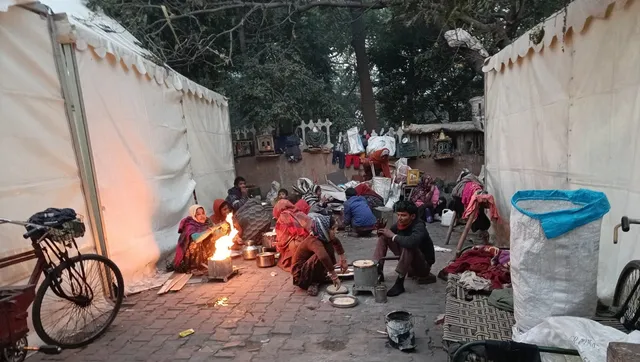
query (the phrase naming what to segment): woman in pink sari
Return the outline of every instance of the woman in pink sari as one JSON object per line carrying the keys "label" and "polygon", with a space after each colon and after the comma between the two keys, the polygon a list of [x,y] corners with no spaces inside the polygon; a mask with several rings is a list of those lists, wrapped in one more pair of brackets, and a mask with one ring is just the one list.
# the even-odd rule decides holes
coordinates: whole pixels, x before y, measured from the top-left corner
{"label": "woman in pink sari", "polygon": [[273,210],[273,215],[276,220],[275,233],[276,231],[276,248],[280,255],[278,266],[287,272],[291,272],[293,258],[298,246],[310,233],[312,223],[308,216],[299,210],[288,200],[279,200]]}

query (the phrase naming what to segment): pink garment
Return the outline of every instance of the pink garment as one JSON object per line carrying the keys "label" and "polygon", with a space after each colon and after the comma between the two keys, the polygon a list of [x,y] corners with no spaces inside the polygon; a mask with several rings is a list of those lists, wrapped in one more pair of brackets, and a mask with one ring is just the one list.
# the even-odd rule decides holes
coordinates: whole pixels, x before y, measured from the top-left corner
{"label": "pink garment", "polygon": [[439,188],[434,185],[431,199],[431,203],[432,203],[434,207],[437,207],[439,202],[440,194]]}
{"label": "pink garment", "polygon": [[463,190],[462,195],[461,201],[465,208],[467,207],[467,206],[470,202],[472,197],[477,191],[481,191],[483,187],[479,184],[472,181],[466,183]]}

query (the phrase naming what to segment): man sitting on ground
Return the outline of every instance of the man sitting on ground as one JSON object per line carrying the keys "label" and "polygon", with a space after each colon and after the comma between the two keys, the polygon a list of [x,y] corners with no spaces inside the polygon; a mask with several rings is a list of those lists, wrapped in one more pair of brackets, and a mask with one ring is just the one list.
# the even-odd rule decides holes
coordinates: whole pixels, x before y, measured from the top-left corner
{"label": "man sitting on ground", "polygon": [[243,177],[239,176],[234,179],[234,186],[228,190],[228,195],[225,201],[231,206],[234,211],[238,209],[245,204],[248,199],[248,189],[246,183],[246,181]]}
{"label": "man sitting on ground", "polygon": [[353,188],[348,188],[345,193],[347,199],[344,205],[344,225],[350,225],[353,231],[359,236],[369,236],[375,227],[376,219],[368,204],[366,199],[362,196],[357,196],[357,191]]}
{"label": "man sitting on ground", "polygon": [[379,261],[378,268],[379,280],[384,281],[383,271],[384,263],[381,259],[385,257],[389,248],[395,256],[400,256],[396,270],[398,276],[394,286],[386,293],[390,297],[400,295],[405,291],[404,284],[405,277],[410,273],[417,278],[418,284],[427,284],[436,282],[436,277],[429,272],[435,261],[435,253],[433,243],[423,221],[417,217],[418,209],[415,204],[409,201],[400,201],[395,204],[395,211],[399,221],[389,229],[378,229],[379,238],[373,259]]}

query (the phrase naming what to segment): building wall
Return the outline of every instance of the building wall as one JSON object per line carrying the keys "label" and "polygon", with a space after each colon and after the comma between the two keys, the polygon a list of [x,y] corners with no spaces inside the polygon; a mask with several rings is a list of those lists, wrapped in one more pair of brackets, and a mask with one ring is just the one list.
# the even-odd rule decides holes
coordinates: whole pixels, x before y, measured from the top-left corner
{"label": "building wall", "polygon": [[430,158],[419,158],[411,160],[408,163],[410,167],[419,169],[435,178],[439,178],[447,182],[452,182],[456,180],[463,168],[467,168],[472,172],[477,175],[479,174],[484,163],[484,156],[481,155],[463,154],[450,159],[440,160],[437,161]]}
{"label": "building wall", "polygon": [[[284,156],[272,158],[244,157],[235,159],[236,175],[245,177],[248,183],[260,187],[263,197],[269,190],[273,180],[280,182],[281,186],[290,190],[298,178],[306,177],[319,183],[325,183],[325,175],[339,170],[337,165],[331,164],[331,154],[313,154],[303,153],[303,160],[297,163],[289,163]],[[420,169],[435,178],[439,178],[449,182],[455,181],[462,168],[467,168],[478,175],[484,162],[484,157],[479,155],[461,155],[449,160],[436,161],[430,158],[409,160],[409,166]],[[358,171],[352,169],[344,169],[346,177],[350,180],[353,175],[357,175]]]}
{"label": "building wall", "polygon": [[[245,177],[248,183],[260,187],[263,197],[270,190],[272,180],[279,181],[282,187],[290,191],[298,178],[303,177],[309,178],[313,181],[321,184],[325,184],[325,175],[339,170],[338,165],[333,165],[331,161],[331,154],[311,154],[306,152],[302,154],[303,159],[299,162],[295,163],[288,162],[284,156],[269,158],[247,157],[237,158],[235,163],[236,175]],[[352,169],[345,169],[345,176],[350,180],[353,174],[358,175],[358,172]]]}

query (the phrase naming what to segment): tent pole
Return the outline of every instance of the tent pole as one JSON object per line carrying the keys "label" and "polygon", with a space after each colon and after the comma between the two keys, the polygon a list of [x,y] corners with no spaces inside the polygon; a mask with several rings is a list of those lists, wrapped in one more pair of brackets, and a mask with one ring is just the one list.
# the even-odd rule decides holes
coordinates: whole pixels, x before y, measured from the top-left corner
{"label": "tent pole", "polygon": [[[108,257],[108,250],[104,226],[104,222],[99,195],[87,124],[85,111],[79,79],[74,46],[72,42],[73,37],[68,34],[58,34],[57,22],[64,25],[69,24],[66,14],[50,14],[48,18],[49,30],[52,42],[54,58],[61,85],[63,98],[65,102],[65,109],[70,128],[71,135],[86,203],[93,236],[97,242],[95,246],[100,255]],[[108,288],[113,294],[112,283],[108,282]]]}

